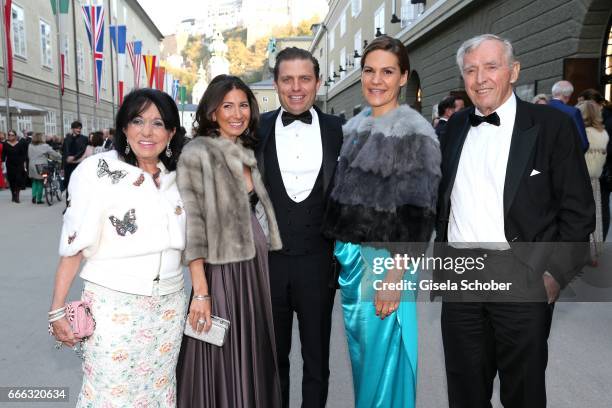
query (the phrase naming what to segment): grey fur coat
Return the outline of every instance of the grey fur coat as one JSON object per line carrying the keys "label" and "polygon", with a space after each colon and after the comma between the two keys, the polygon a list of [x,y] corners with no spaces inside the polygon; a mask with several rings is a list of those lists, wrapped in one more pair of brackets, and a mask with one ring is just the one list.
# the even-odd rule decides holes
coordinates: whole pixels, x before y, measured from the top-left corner
{"label": "grey fur coat", "polygon": [[346,242],[360,243],[367,242],[426,242],[430,239],[435,219],[437,191],[441,175],[440,165],[441,157],[438,140],[431,125],[417,112],[405,104],[379,117],[371,117],[369,108],[353,118],[343,126],[344,138],[324,222],[325,236]]}
{"label": "grey fur coat", "polygon": [[207,263],[220,264],[243,261],[254,258],[256,254],[251,221],[251,209],[243,173],[243,165],[250,168],[254,189],[259,198],[257,216],[267,236],[269,250],[279,250],[282,245],[272,205],[264,185],[252,150],[222,137],[211,137],[201,136],[195,138],[184,147],[177,168],[177,183],[185,208],[187,219],[187,237],[183,260],[187,264],[191,261],[203,257]]}

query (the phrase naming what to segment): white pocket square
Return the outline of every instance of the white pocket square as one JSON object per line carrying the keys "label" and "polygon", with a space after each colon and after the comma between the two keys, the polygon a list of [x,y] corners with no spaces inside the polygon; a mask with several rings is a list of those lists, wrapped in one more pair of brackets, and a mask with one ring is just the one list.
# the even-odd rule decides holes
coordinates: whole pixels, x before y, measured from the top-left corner
{"label": "white pocket square", "polygon": [[538,174],[540,174],[540,172],[538,170],[534,169],[533,169],[530,175],[530,176],[534,176]]}

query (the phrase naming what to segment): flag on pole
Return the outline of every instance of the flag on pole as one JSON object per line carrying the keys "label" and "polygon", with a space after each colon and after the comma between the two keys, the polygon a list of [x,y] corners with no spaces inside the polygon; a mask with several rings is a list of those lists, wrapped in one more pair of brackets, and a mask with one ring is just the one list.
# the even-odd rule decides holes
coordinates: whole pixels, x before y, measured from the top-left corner
{"label": "flag on pole", "polygon": [[178,79],[174,79],[172,84],[171,93],[173,100],[177,101],[177,99],[179,91],[180,84]]}
{"label": "flag on pole", "polygon": [[180,86],[180,100],[181,104],[185,104],[187,100],[186,86]]}
{"label": "flag on pole", "polygon": [[141,72],[142,58],[141,60],[142,48],[142,41],[133,41],[126,44],[131,63],[133,68],[134,78],[134,88],[139,88]]}
{"label": "flag on pole", "polygon": [[149,88],[153,88],[153,84],[155,79],[156,73],[156,56],[154,55],[147,54],[143,56],[145,66],[145,70],[147,78]]}
{"label": "flag on pole", "polygon": [[10,88],[12,87],[13,73],[13,54],[11,36],[12,1],[12,0],[5,0],[4,7],[4,20],[5,38],[6,44],[2,45],[6,46],[7,54],[7,87]]}
{"label": "flag on pole", "polygon": [[104,57],[103,53],[104,49],[104,11],[103,6],[82,6],[83,13],[89,41],[93,52],[94,64],[94,95],[96,103],[99,103],[100,99],[100,90],[102,78]]}
{"label": "flag on pole", "polygon": [[111,26],[109,27],[114,48],[117,54],[118,66],[118,86],[119,106],[122,103],[124,94],[124,68],[126,60],[126,39],[127,29],[125,25],[120,25],[118,26]]}
{"label": "flag on pole", "polygon": [[67,39],[62,34],[62,27],[68,27],[68,17],[70,0],[50,0],[52,11],[54,16],[57,16],[59,11],[59,25],[58,29],[60,36],[60,70],[61,68],[60,82],[61,94],[64,95],[65,86],[66,52],[68,48]]}
{"label": "flag on pole", "polygon": [[165,82],[166,68],[162,66],[158,66],[157,68],[156,75],[156,88],[161,91],[164,91]]}
{"label": "flag on pole", "polygon": [[172,74],[167,70],[166,72],[164,84],[164,91],[170,95],[172,94],[172,89],[174,78]]}

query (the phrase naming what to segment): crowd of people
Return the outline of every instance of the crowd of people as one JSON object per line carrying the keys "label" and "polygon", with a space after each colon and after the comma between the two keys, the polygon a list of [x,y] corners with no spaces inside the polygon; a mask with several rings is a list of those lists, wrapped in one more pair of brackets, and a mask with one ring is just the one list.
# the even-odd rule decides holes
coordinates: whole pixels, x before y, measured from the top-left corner
{"label": "crowd of people", "polygon": [[92,132],[87,136],[81,134],[82,128],[81,122],[75,120],[71,125],[71,132],[64,137],[45,135],[39,132],[25,131],[20,137],[17,131],[10,129],[7,135],[0,130],[0,190],[9,188],[11,192],[11,202],[20,203],[21,191],[31,186],[32,195],[31,200],[33,204],[43,204],[43,198],[42,174],[49,162],[55,162],[60,169],[63,178],[62,189],[66,189],[72,172],[80,162],[92,155],[112,150],[114,130],[111,128]]}
{"label": "crowd of people", "polygon": [[[328,398],[331,315],[337,287],[340,291],[357,408],[416,406],[418,331],[415,297],[390,288],[374,290],[369,258],[394,256],[392,242],[429,242],[433,232],[449,255],[463,258],[486,252],[488,272],[501,279],[511,277],[533,284],[506,302],[473,301],[457,303],[442,295],[442,333],[450,407],[490,407],[494,379],[499,371],[502,403],[507,407],[546,407],[547,344],[554,306],[560,292],[588,262],[580,244],[601,241],[604,228],[596,229],[594,194],[608,143],[601,115],[603,101],[591,92],[578,107],[585,125],[585,139],[575,124],[578,118],[554,107],[521,101],[512,92],[520,71],[511,42],[488,33],[465,41],[457,51],[457,61],[468,97],[447,97],[438,106],[439,119],[434,127],[415,110],[398,102],[401,89],[408,81],[410,62],[406,48],[399,40],[383,35],[368,43],[361,58],[361,91],[369,107],[342,125],[341,118],[321,112],[314,104],[320,84],[319,62],[307,51],[293,47],[279,51],[274,68],[274,82],[281,108],[260,115],[254,93],[237,77],[222,74],[211,81],[197,108],[194,139],[186,145],[175,102],[165,92],[140,88],[127,95],[117,114],[115,138],[81,136],[81,124],[75,122],[61,149],[69,198],[60,239],[60,256],[50,310],[50,328],[58,344],[73,347],[81,340],[74,336],[64,305],[78,270],[85,283],[81,298],[89,303],[97,327],[83,343],[83,383],[76,406],[289,407],[289,361],[294,318],[297,314],[303,364],[302,407],[324,407]],[[231,322],[222,347],[182,334],[186,324],[198,334],[210,331],[218,317]],[[416,273],[395,266],[380,278],[391,286]],[[4,147],[10,156],[27,157],[13,133]],[[184,294],[183,265],[189,268],[192,290],[190,296]],[[559,242],[577,246],[570,251],[541,245]],[[11,171],[9,182],[17,184],[22,180]]]}

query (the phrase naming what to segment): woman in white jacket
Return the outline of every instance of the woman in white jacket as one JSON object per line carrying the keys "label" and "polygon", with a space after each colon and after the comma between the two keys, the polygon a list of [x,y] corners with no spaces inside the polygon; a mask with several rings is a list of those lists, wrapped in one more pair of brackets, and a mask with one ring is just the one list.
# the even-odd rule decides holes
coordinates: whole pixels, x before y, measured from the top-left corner
{"label": "woman in white jacket", "polygon": [[139,89],[127,95],[117,114],[115,144],[116,150],[93,156],[83,161],[73,173],[69,187],[70,202],[65,213],[60,244],[60,254],[50,315],[52,330],[59,344],[73,346],[77,343],[67,319],[61,316],[68,291],[84,258],[85,263],[80,275],[85,281],[82,298],[90,302],[96,325],[93,335],[84,342],[83,383],[77,407],[104,406],[139,406],[174,407],[176,398],[175,371],[184,323],[185,307],[181,254],[185,244],[185,216],[182,202],[175,181],[175,169],[183,142],[177,107],[171,97],[159,90]]}

